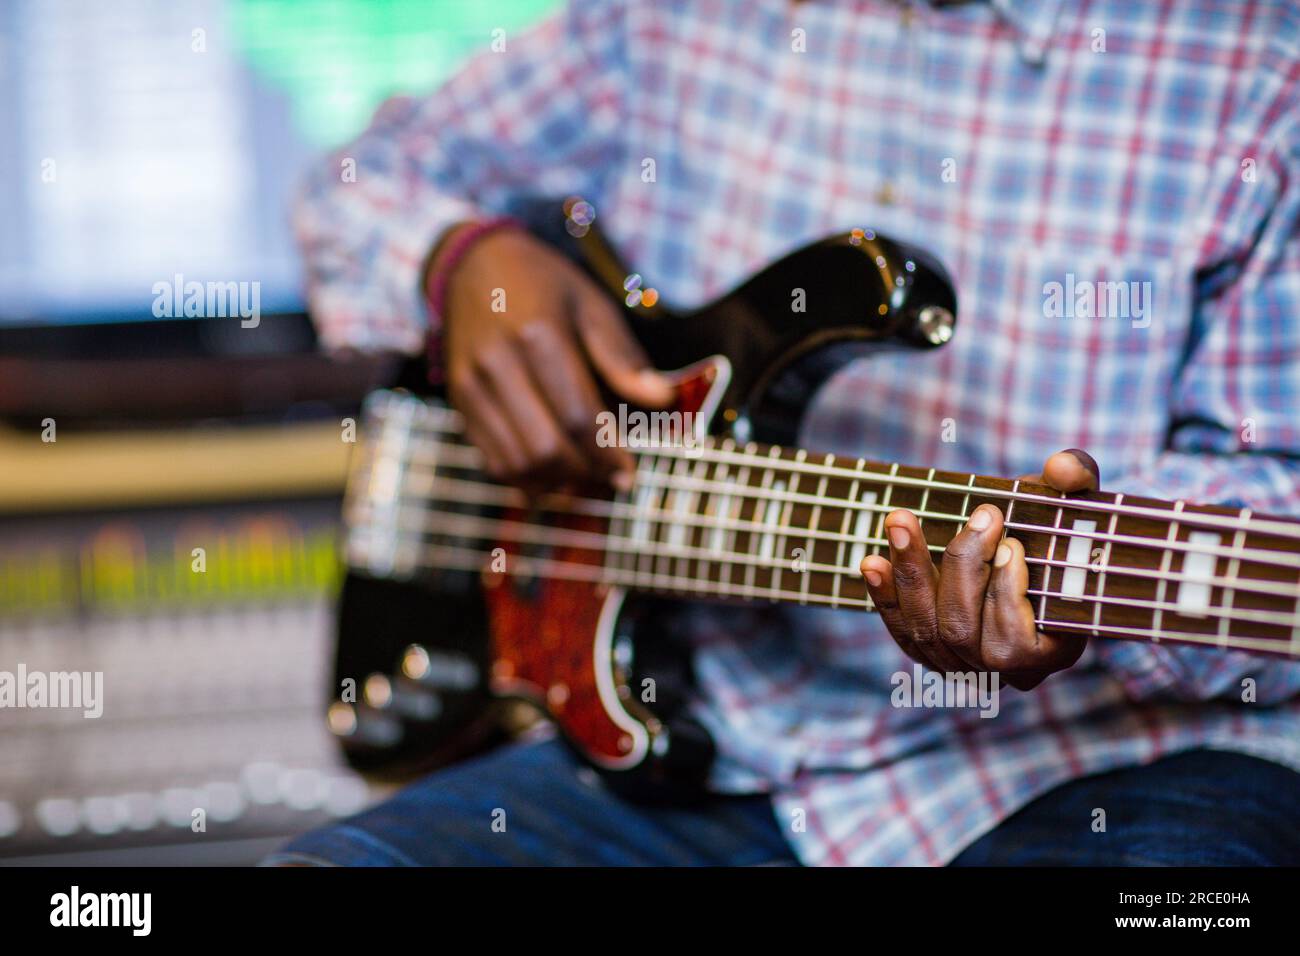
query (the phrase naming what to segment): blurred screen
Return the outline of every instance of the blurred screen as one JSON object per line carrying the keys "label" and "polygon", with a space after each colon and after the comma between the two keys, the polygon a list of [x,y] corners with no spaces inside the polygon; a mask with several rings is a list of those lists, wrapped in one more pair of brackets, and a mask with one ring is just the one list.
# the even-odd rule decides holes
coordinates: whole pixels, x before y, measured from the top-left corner
{"label": "blurred screen", "polygon": [[378,102],[397,92],[425,93],[471,54],[488,46],[493,30],[522,28],[558,5],[556,0],[0,0],[0,163],[0,307],[0,323],[7,326],[153,319],[156,282],[257,283],[263,313],[301,309],[300,270],[288,223],[288,205],[307,162],[362,131]]}

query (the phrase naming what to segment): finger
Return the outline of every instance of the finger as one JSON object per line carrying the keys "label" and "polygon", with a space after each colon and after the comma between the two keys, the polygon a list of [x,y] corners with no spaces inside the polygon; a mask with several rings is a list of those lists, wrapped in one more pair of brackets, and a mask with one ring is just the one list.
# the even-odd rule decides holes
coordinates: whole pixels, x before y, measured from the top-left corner
{"label": "finger", "polygon": [[1096,490],[1100,487],[1100,476],[1099,467],[1093,457],[1080,449],[1070,449],[1051,455],[1045,464],[1042,477],[1043,482],[1059,491],[1069,493]]}
{"label": "finger", "polygon": [[995,554],[986,592],[983,613],[984,626],[981,647],[983,661],[988,668],[999,672],[1012,686],[1022,690],[1032,689],[1051,673],[1073,665],[1083,652],[1087,640],[1077,635],[1049,635],[1038,631],[1032,605],[1027,596],[1029,574],[1023,546],[1018,540],[1009,538],[1000,544]]}
{"label": "finger", "polygon": [[653,369],[646,354],[633,336],[625,320],[610,301],[594,291],[581,297],[575,311],[575,322],[584,350],[603,381],[619,396],[632,403],[649,408],[664,408],[672,402],[676,391],[670,379]]}
{"label": "finger", "polygon": [[524,328],[519,337],[527,358],[530,374],[573,445],[583,457],[592,476],[600,480],[607,480],[617,475],[620,486],[630,487],[634,470],[633,456],[624,447],[598,442],[600,402],[598,389],[578,348],[550,323],[536,322]]}
{"label": "finger", "polygon": [[554,487],[570,479],[586,477],[585,462],[556,420],[552,411],[534,383],[522,357],[513,346],[504,344],[495,348],[480,364],[478,371],[509,425],[516,444],[523,452],[525,464],[517,482],[532,489]]}
{"label": "finger", "polygon": [[860,567],[870,596],[887,629],[905,654],[930,669],[940,669],[916,644],[910,635],[899,605],[892,567],[889,561],[880,556],[870,555],[863,558]]}
{"label": "finger", "polygon": [[927,544],[917,518],[907,510],[896,510],[886,517],[884,525],[890,545],[890,555],[904,635],[916,643],[921,651],[937,665],[937,669],[948,671],[962,671],[966,667],[957,656],[939,640],[936,602],[939,573],[932,562]]}
{"label": "finger", "polygon": [[938,626],[939,639],[968,665],[977,669],[984,669],[980,649],[982,611],[992,561],[1003,533],[1003,519],[1001,511],[990,503],[975,508],[967,523],[947,545],[942,561],[937,592]]}
{"label": "finger", "polygon": [[489,475],[500,480],[510,480],[523,471],[525,459],[514,438],[513,432],[484,387],[473,374],[450,375],[449,388],[453,405],[464,418],[466,435],[474,446],[483,454],[485,470]]}

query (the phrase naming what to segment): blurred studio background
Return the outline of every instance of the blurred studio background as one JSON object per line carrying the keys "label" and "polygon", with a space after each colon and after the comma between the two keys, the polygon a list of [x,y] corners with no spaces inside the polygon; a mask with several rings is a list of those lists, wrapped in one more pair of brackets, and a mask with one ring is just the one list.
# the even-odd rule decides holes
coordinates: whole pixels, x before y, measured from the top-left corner
{"label": "blurred studio background", "polygon": [[[393,380],[395,362],[382,358],[320,356],[301,297],[300,269],[286,214],[304,166],[359,132],[385,96],[427,92],[470,54],[489,45],[494,28],[519,29],[556,7],[556,0],[0,0],[0,423],[0,673],[103,672],[103,715],[89,719],[76,709],[0,706],[0,863],[251,864],[290,834],[363,807],[385,786],[351,768],[326,717],[333,663],[340,501],[350,448],[339,433],[368,390]],[[235,317],[191,317],[159,305],[158,283],[257,283],[261,319],[254,329]],[[206,828],[195,832],[194,807],[206,808]]]}

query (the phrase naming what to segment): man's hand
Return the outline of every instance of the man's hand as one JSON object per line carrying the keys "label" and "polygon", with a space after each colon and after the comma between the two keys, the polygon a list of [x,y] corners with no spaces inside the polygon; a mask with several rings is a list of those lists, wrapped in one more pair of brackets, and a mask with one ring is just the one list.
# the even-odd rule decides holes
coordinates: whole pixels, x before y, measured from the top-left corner
{"label": "man's hand", "polygon": [[[991,505],[980,505],[945,550],[941,570],[934,566],[917,518],[907,510],[895,510],[883,522],[890,545],[890,558],[867,556],[860,564],[868,589],[892,636],[909,656],[934,670],[947,672],[992,671],[1019,690],[1031,689],[1052,673],[1075,664],[1087,643],[1081,635],[1055,636],[1038,632],[1028,596],[1028,569],[1022,544],[1011,537],[1004,540],[1002,511]],[[1025,480],[1041,482],[1065,493],[1097,489],[1100,477],[1095,461],[1083,451],[1069,450],[1049,457],[1041,475],[1023,476]]]}
{"label": "man's hand", "polygon": [[[612,302],[567,259],[521,229],[490,233],[473,244],[449,276],[444,312],[446,376],[451,400],[464,417],[469,439],[484,453],[487,472],[497,478],[535,491],[575,482],[609,482],[620,488],[630,487],[634,461],[626,449],[597,445],[597,414],[602,408],[600,382],[628,402],[648,408],[664,407],[674,395],[671,384],[653,369]],[[504,301],[504,311],[494,311],[493,304]]]}

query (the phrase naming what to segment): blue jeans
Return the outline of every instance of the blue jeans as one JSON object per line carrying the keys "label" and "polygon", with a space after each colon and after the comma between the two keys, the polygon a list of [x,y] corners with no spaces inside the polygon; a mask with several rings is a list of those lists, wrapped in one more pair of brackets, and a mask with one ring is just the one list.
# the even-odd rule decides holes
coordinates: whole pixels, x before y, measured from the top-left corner
{"label": "blue jeans", "polygon": [[[651,807],[616,797],[558,741],[511,745],[424,778],[380,805],[346,821],[298,837],[266,861],[362,865],[796,865],[766,796],[708,797],[689,807]],[[1145,765],[1071,781],[1034,801],[962,852],[953,865],[1295,865],[1300,861],[1300,775],[1280,765],[1239,754],[1198,749]],[[1093,809],[1106,809],[1106,833],[1092,832]]]}

